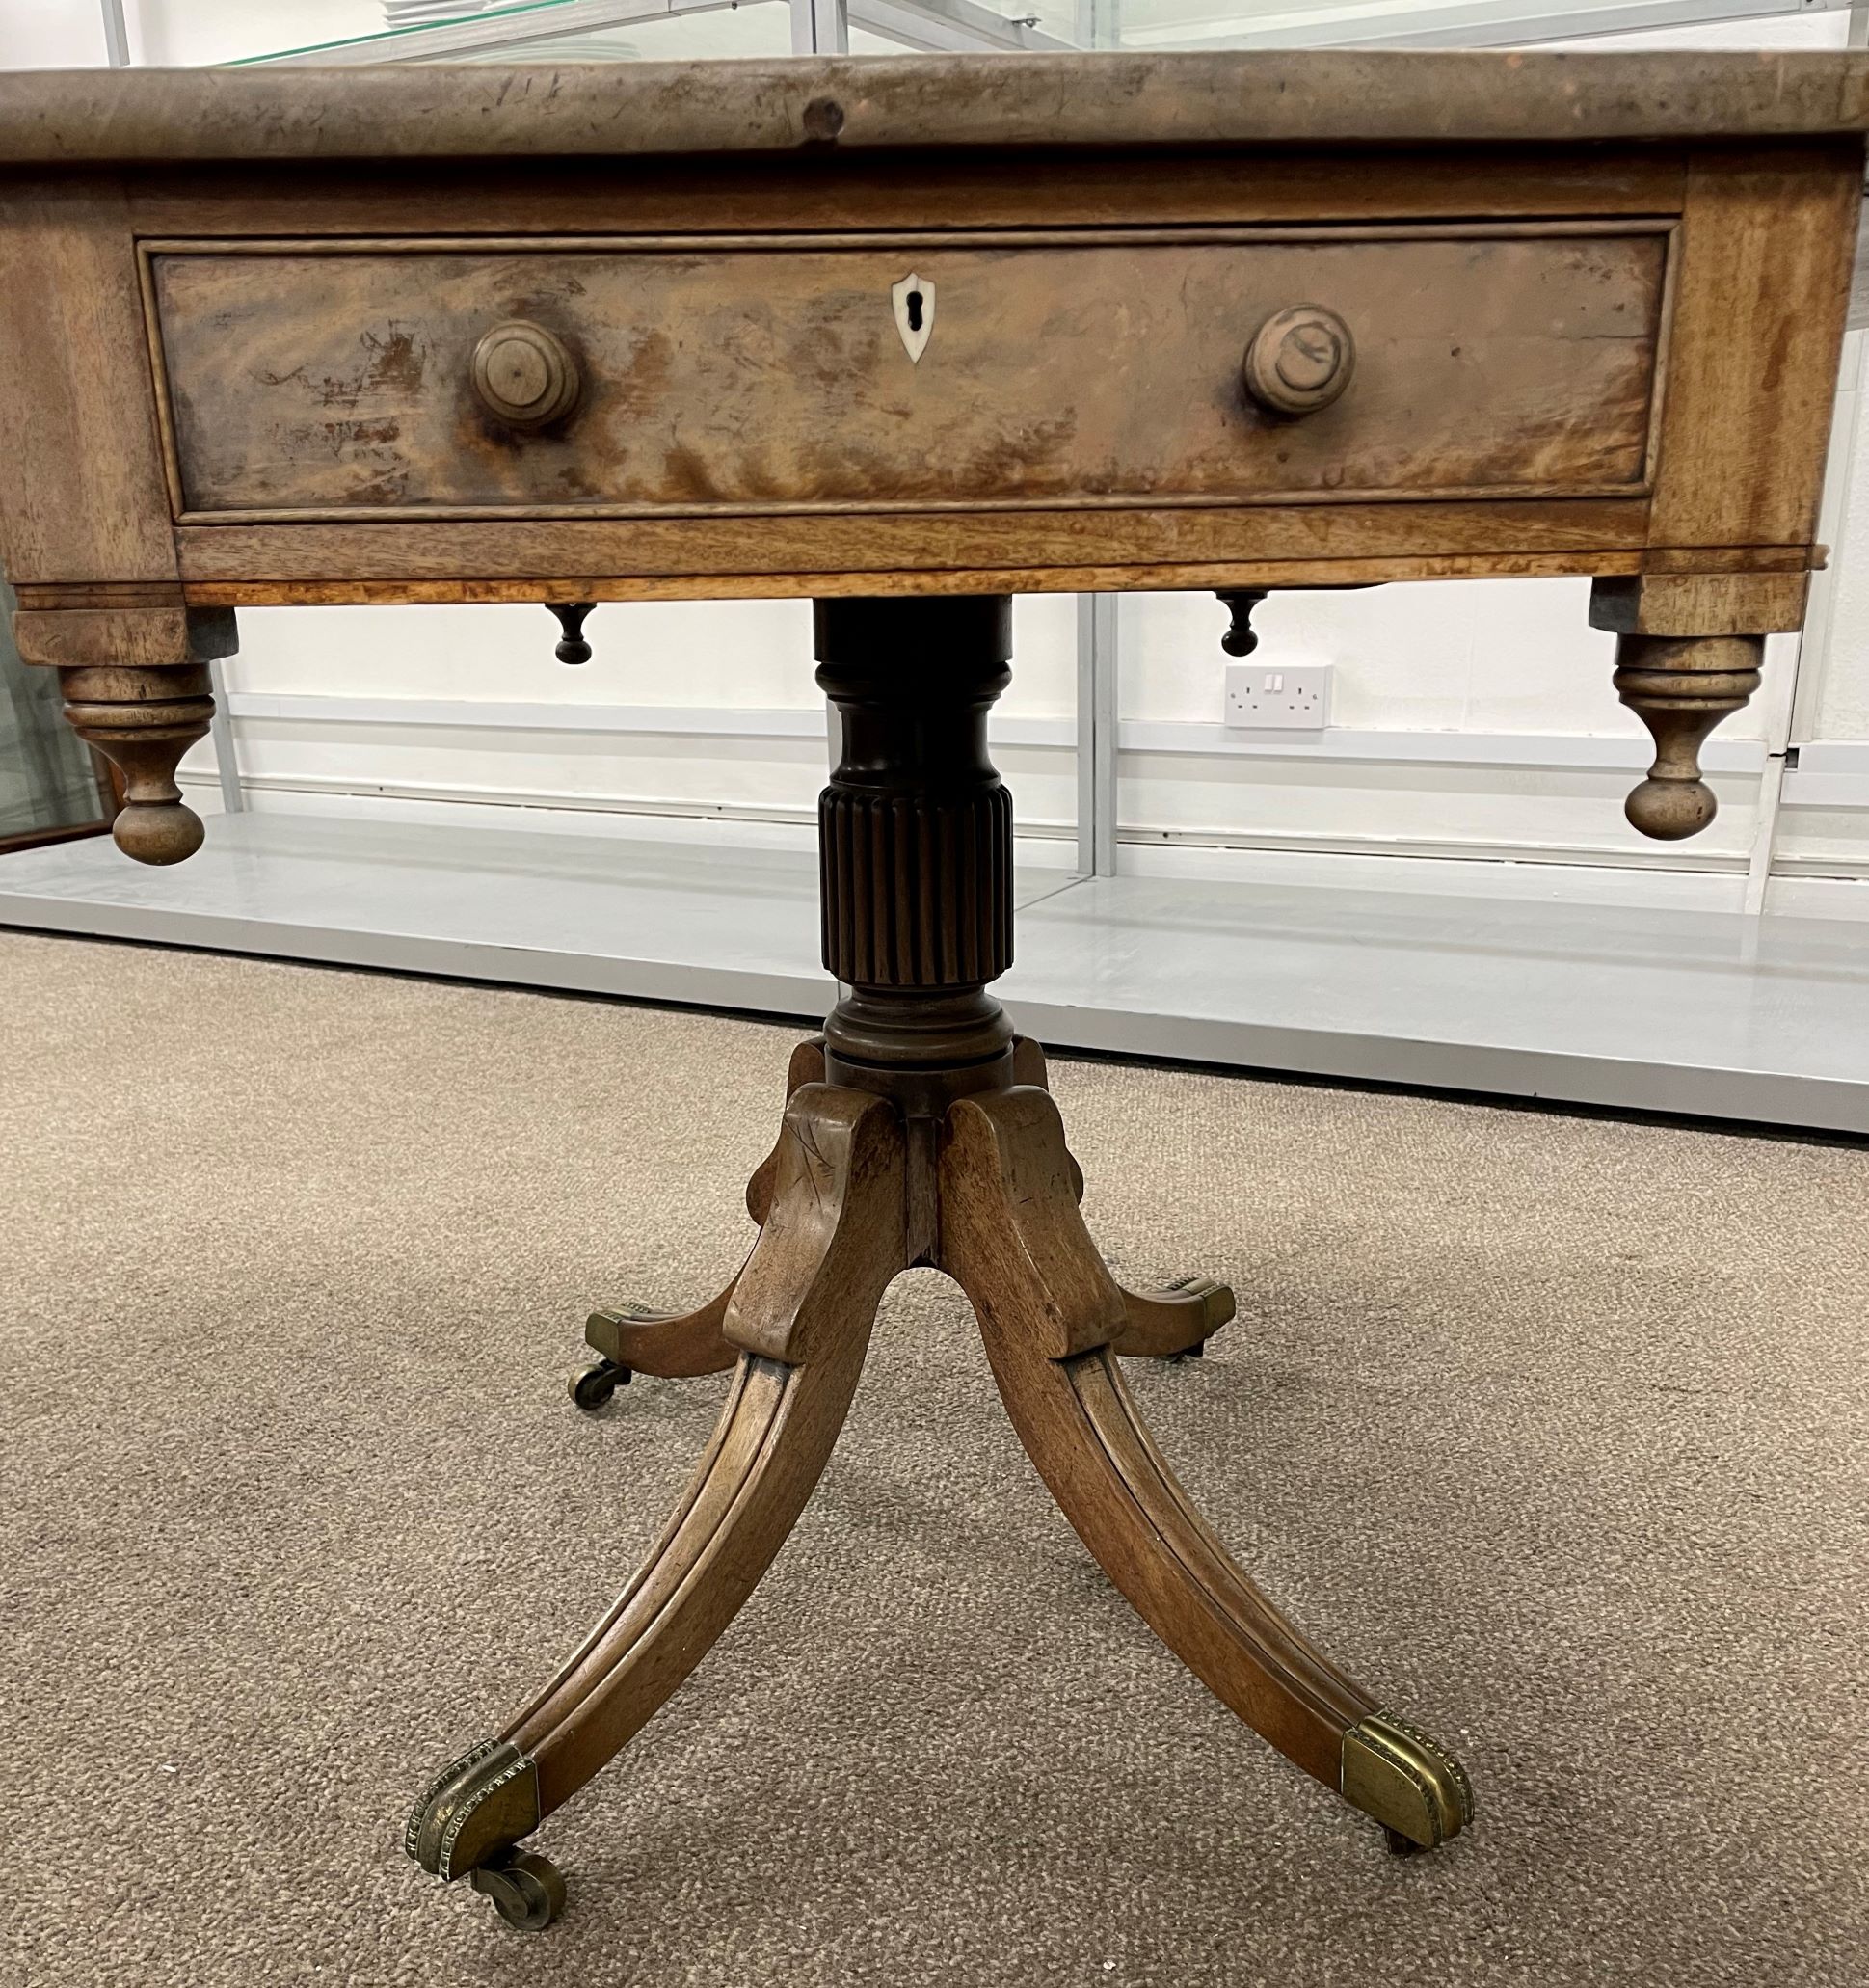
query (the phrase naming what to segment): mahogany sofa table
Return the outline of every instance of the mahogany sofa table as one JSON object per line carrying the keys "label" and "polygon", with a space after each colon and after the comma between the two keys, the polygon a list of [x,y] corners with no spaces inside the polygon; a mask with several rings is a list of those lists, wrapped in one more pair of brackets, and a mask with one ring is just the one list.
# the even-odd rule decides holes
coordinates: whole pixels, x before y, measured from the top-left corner
{"label": "mahogany sofa table", "polygon": [[1149,1625],[1242,1720],[1406,1847],[1442,1844],[1473,1813],[1458,1762],[1315,1651],[1233,1563],[1140,1425],[1116,1361],[1195,1351],[1233,1312],[1215,1284],[1127,1293],[1096,1253],[1042,1059],[986,991],[1012,960],[1011,804],[985,753],[986,712],[1006,682],[1015,592],[1212,588],[1244,615],[1268,588],[1470,576],[1590,575],[1593,623],[1618,635],[1615,687],[1656,735],[1656,763],[1627,810],[1648,835],[1689,835],[1712,818],[1697,744],[1756,685],[1764,635],[1801,627],[1869,126],[1869,56],[1321,54],[0,75],[0,557],[18,592],[21,655],[63,673],[68,719],[126,778],[116,842],[138,861],[180,861],[202,838],[173,773],[211,714],[206,674],[246,604],[535,600],[559,609],[572,660],[585,604],[607,600],[813,596],[819,683],[842,714],[842,757],[821,799],[823,960],[844,988],[819,1039],[796,1052],[777,1146],[747,1191],[760,1236],[732,1287],[691,1313],[600,1312],[578,1401],[592,1407],[631,1373],[735,1372],[701,1466],[646,1564],[583,1647],[512,1723],[433,1780],[408,1825],[410,1854],[444,1880],[467,1875],[516,1925],[547,1923],[564,1887],[527,1840],[677,1689],[768,1567],[815,1484],[846,1411],[882,1292],[906,1266],[937,1266],[972,1300],[1006,1412],[1075,1529]]}

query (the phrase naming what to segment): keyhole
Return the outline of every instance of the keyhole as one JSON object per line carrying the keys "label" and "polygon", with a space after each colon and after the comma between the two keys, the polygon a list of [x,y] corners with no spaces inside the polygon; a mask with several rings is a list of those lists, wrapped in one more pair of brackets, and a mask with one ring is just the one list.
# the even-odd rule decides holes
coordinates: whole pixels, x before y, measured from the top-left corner
{"label": "keyhole", "polygon": [[922,328],[923,294],[919,288],[910,291],[905,301],[910,331],[919,333]]}

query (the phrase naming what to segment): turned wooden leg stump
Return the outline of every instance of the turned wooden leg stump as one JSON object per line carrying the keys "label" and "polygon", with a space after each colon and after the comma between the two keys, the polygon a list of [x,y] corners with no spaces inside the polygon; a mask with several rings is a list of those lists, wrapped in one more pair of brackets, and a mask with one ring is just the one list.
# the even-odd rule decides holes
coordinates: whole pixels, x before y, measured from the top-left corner
{"label": "turned wooden leg stump", "polygon": [[1091,1552],[1151,1627],[1242,1721],[1386,1830],[1393,1847],[1432,1848],[1472,1816],[1470,1785],[1455,1759],[1330,1665],[1235,1566],[1159,1455],[1124,1386],[1116,1356],[1172,1357],[1195,1351],[1233,1315],[1232,1294],[1203,1279],[1138,1294],[1113,1281],[1078,1208],[1082,1189],[1036,1045],[1019,1038],[986,986],[1012,963],[1012,823],[1009,797],[986,756],[986,712],[1008,680],[1010,604],[1005,597],[822,601],[816,608],[818,681],[842,715],[842,756],[820,803],[824,961],[846,989],[817,1039],[794,1052],[779,1142],[747,1189],[759,1239],[730,1288],[686,1315],[621,1308],[594,1313],[587,1333],[601,1359],[573,1385],[580,1406],[594,1407],[633,1371],[673,1377],[734,1369],[726,1404],[695,1475],[647,1562],[576,1654],[504,1731],[446,1768],[417,1802],[405,1840],[411,1856],[443,1880],[468,1876],[511,1924],[537,1929],[561,1908],[563,1880],[524,1840],[608,1761],[687,1677],[771,1564],[814,1487],[850,1405],[881,1296],[901,1270],[931,1265],[956,1280],[974,1306],[1001,1400],[1040,1475]]}

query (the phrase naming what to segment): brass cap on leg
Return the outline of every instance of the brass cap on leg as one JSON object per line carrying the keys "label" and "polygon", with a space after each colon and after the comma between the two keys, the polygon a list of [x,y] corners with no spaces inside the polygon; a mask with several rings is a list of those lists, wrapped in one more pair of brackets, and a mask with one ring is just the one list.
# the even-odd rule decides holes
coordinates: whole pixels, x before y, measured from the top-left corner
{"label": "brass cap on leg", "polygon": [[486,1741],[467,1752],[435,1778],[416,1804],[405,1831],[405,1849],[423,1868],[446,1880],[456,1878],[497,1857],[539,1826],[540,1817],[536,1763],[510,1741]]}
{"label": "brass cap on leg", "polygon": [[1424,1848],[1435,1847],[1456,1834],[1473,1818],[1472,1784],[1458,1760],[1426,1733],[1387,1713],[1373,1713],[1344,1734],[1339,1787],[1345,1799],[1409,1842]]}

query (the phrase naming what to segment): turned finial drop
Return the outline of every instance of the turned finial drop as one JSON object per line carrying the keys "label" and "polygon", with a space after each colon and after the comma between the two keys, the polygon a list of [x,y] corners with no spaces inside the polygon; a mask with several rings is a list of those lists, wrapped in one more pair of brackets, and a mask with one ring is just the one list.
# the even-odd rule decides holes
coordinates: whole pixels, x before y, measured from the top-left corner
{"label": "turned finial drop", "polygon": [[1236,658],[1245,658],[1257,648],[1261,636],[1251,628],[1251,615],[1268,596],[1270,590],[1262,588],[1216,590],[1216,598],[1229,609],[1231,624],[1219,640],[1223,653]]}
{"label": "turned finial drop", "polygon": [[203,844],[203,824],[181,800],[174,770],[189,747],[205,735],[214,710],[207,663],[236,653],[237,632],[231,609],[187,607],[173,603],[105,607],[83,606],[21,609],[13,617],[14,641],[24,661],[59,669],[66,719],[80,737],[112,763],[121,776],[123,799],[112,826],[114,842],[122,853],[145,864],[165,865],[185,860]]}
{"label": "turned finial drop", "polygon": [[184,861],[202,846],[205,831],[201,819],[177,797],[174,801],[128,800],[119,811],[112,823],[112,838],[121,852],[139,862],[158,867]]}
{"label": "turned finial drop", "polygon": [[156,867],[179,862],[194,854],[205,839],[202,821],[183,802],[174,774],[184,752],[206,733],[213,707],[204,666],[180,669],[64,669],[65,715],[75,731],[108,758],[122,774],[124,798],[112,825],[113,840],[123,855]]}
{"label": "turned finial drop", "polygon": [[593,653],[590,643],[582,639],[581,631],[585,620],[595,607],[595,602],[546,603],[560,624],[563,633],[554,650],[556,659],[568,665],[581,665],[590,659]]}
{"label": "turned finial drop", "polygon": [[1654,840],[1677,841],[1700,832],[1716,818],[1717,799],[1700,773],[1699,748],[1722,718],[1743,707],[1759,685],[1763,636],[1689,637],[1623,635],[1618,640],[1614,683],[1620,698],[1642,718],[1655,739],[1656,755],[1646,777],[1627,797],[1624,814],[1633,827]]}

